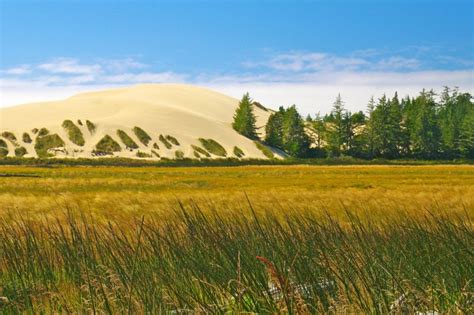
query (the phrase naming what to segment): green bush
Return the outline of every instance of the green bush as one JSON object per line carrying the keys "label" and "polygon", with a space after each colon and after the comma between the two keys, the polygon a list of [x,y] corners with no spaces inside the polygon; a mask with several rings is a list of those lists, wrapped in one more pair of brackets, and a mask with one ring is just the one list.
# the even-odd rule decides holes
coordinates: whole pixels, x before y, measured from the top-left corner
{"label": "green bush", "polygon": [[49,134],[49,130],[46,128],[41,128],[38,132],[38,137],[42,137],[47,135]]}
{"label": "green bush", "polygon": [[267,158],[271,159],[275,158],[274,154],[268,147],[257,141],[255,141],[256,146]]}
{"label": "green bush", "polygon": [[27,155],[27,151],[26,148],[22,147],[19,147],[15,149],[15,156],[18,157],[23,157],[26,153]]}
{"label": "green bush", "polygon": [[5,138],[9,140],[10,142],[16,146],[18,146],[18,144],[16,140],[17,140],[16,135],[15,137],[14,133],[7,131],[6,131],[1,134],[4,138]]}
{"label": "green bush", "polygon": [[90,121],[88,120],[86,120],[86,125],[90,134],[94,134],[96,130],[96,125]]}
{"label": "green bush", "polygon": [[175,157],[178,159],[183,159],[184,157],[184,152],[180,150],[176,150],[175,153]]}
{"label": "green bush", "polygon": [[152,156],[152,155],[145,152],[138,151],[136,154],[137,157],[142,158],[151,158]]}
{"label": "green bush", "polygon": [[34,147],[38,157],[47,157],[52,156],[46,152],[50,149],[55,148],[62,147],[66,144],[64,142],[59,135],[55,134],[50,134],[52,135],[41,136],[43,137],[37,137],[36,142]]}
{"label": "green bush", "polygon": [[151,140],[151,137],[142,129],[141,128],[136,126],[136,127],[133,128],[133,131],[139,140],[140,140],[146,147]]}
{"label": "green bush", "polygon": [[[191,145],[192,149],[193,147],[194,152],[198,154],[197,157],[200,157],[200,155],[204,155],[206,157],[211,157],[211,156],[207,151],[200,147],[195,145]],[[193,155],[196,156],[196,154]]]}
{"label": "green bush", "polygon": [[171,143],[177,146],[181,145],[180,144],[176,138],[170,135],[166,135],[165,139],[166,137],[166,141],[167,140]]}
{"label": "green bush", "polygon": [[165,146],[167,149],[171,149],[172,145],[164,136],[160,134],[159,139]]}
{"label": "green bush", "polygon": [[245,154],[239,147],[235,146],[234,147],[233,152],[236,157],[240,158],[244,156],[245,156]]}
{"label": "green bush", "polygon": [[198,152],[194,151],[193,152],[194,157],[199,159],[200,158],[201,158],[200,154]]}
{"label": "green bush", "polygon": [[118,131],[117,129],[117,134],[126,147],[126,148],[131,149],[137,149],[138,147],[138,146],[134,140],[124,131],[119,129]]}
{"label": "green bush", "polygon": [[30,136],[27,132],[24,132],[22,136],[22,139],[24,143],[31,143],[32,141],[31,137]]}
{"label": "green bush", "polygon": [[157,143],[156,142],[153,144],[153,148],[157,150],[159,150],[159,147]]}
{"label": "green bush", "polygon": [[67,132],[69,140],[75,144],[80,146],[84,146],[85,142],[83,135],[80,129],[70,120],[64,120],[62,124],[62,126]]}
{"label": "green bush", "polygon": [[112,136],[106,135],[96,144],[95,149],[95,154],[99,155],[104,154],[113,154],[113,152],[120,152],[121,150],[121,146],[111,137]]}
{"label": "green bush", "polygon": [[7,144],[3,139],[0,139],[0,157],[5,157],[7,156],[9,152]]}
{"label": "green bush", "polygon": [[34,128],[30,131],[34,134],[37,134],[39,130],[37,129],[39,128]]}
{"label": "green bush", "polygon": [[77,120],[78,125],[83,126],[83,124],[81,120]]}
{"label": "green bush", "polygon": [[154,150],[151,150],[152,154],[156,156],[157,158],[161,158],[160,157],[159,153]]}
{"label": "green bush", "polygon": [[215,155],[223,157],[227,156],[227,152],[226,152],[225,148],[216,141],[212,139],[209,139],[199,138],[199,140],[204,148],[209,152]]}

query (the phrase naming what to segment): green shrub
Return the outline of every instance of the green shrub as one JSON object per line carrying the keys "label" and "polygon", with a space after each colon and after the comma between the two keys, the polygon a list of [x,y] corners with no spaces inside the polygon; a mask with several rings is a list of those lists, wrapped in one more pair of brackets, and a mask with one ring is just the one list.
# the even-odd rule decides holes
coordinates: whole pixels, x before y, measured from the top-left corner
{"label": "green shrub", "polygon": [[7,131],[6,131],[1,134],[4,138],[5,138],[9,140],[10,142],[16,146],[18,146],[18,144],[16,140],[17,140],[16,135],[15,137],[14,133]]}
{"label": "green shrub", "polygon": [[176,138],[170,135],[166,135],[165,139],[166,137],[166,141],[167,140],[171,143],[177,146],[181,145],[180,144]]}
{"label": "green shrub", "polygon": [[94,134],[96,130],[96,125],[90,121],[88,120],[86,120],[86,125],[90,134]]}
{"label": "green shrub", "polygon": [[159,153],[154,150],[151,150],[152,154],[156,156],[157,158],[161,158],[160,157]]}
{"label": "green shrub", "polygon": [[83,126],[83,124],[81,120],[77,120],[78,125]]}
{"label": "green shrub", "polygon": [[[195,145],[191,145],[191,146],[196,153],[198,153],[198,156],[197,157],[200,157],[200,155],[204,155],[206,157],[211,157],[211,156],[207,151],[200,147]],[[194,155],[196,156],[196,154]]]}
{"label": "green shrub", "polygon": [[49,130],[46,128],[41,128],[38,132],[38,137],[42,137],[47,135],[49,134]]}
{"label": "green shrub", "polygon": [[117,129],[117,134],[126,147],[126,148],[131,149],[137,149],[138,147],[138,146],[134,140],[124,131],[119,129],[118,131]]}
{"label": "green shrub", "polygon": [[30,131],[34,134],[37,134],[39,130],[37,129],[39,128],[34,128]]}
{"label": "green shrub", "polygon": [[151,158],[152,156],[152,155],[145,152],[138,151],[136,154],[137,157],[142,158]]}
{"label": "green shrub", "polygon": [[199,159],[200,158],[201,158],[200,154],[196,151],[193,151],[193,153],[194,157]]}
{"label": "green shrub", "polygon": [[26,153],[27,155],[27,151],[26,148],[22,147],[19,147],[15,149],[15,156],[18,157],[23,157]]}
{"label": "green shrub", "polygon": [[267,158],[271,159],[275,158],[274,154],[268,147],[257,141],[255,141],[256,146]]}
{"label": "green shrub", "polygon": [[80,146],[84,146],[85,142],[83,135],[80,129],[70,120],[64,120],[62,124],[62,126],[67,132],[69,140],[75,144]]}
{"label": "green shrub", "polygon": [[0,139],[0,157],[5,157],[7,156],[9,152],[7,144],[3,139]]}
{"label": "green shrub", "polygon": [[157,143],[156,142],[153,144],[153,148],[157,150],[159,150],[159,147]]}
{"label": "green shrub", "polygon": [[159,139],[165,146],[167,149],[171,149],[172,145],[164,136],[160,134]]}
{"label": "green shrub", "polygon": [[199,138],[199,140],[204,148],[209,152],[215,155],[223,157],[227,156],[227,152],[226,152],[225,148],[216,141],[212,139],[209,139]]}
{"label": "green shrub", "polygon": [[151,140],[151,137],[142,129],[141,128],[136,126],[136,127],[133,128],[133,131],[139,140],[140,140],[146,147]]}
{"label": "green shrub", "polygon": [[113,152],[117,152],[121,151],[121,147],[111,136],[107,135],[106,135],[96,144],[95,149],[95,153],[99,155],[102,154],[113,154]]}
{"label": "green shrub", "polygon": [[31,137],[30,136],[27,132],[24,132],[22,136],[22,139],[24,143],[31,143],[32,141]]}
{"label": "green shrub", "polygon": [[43,137],[37,137],[36,142],[34,147],[38,157],[48,157],[51,155],[46,152],[50,149],[54,148],[63,147],[65,143],[64,142],[59,135],[55,134],[50,134],[52,135],[41,136]]}
{"label": "green shrub", "polygon": [[245,156],[245,154],[239,147],[235,146],[234,147],[233,152],[236,157],[240,158],[244,156]]}
{"label": "green shrub", "polygon": [[178,159],[183,159],[184,157],[184,152],[180,150],[176,150],[175,153],[175,157]]}

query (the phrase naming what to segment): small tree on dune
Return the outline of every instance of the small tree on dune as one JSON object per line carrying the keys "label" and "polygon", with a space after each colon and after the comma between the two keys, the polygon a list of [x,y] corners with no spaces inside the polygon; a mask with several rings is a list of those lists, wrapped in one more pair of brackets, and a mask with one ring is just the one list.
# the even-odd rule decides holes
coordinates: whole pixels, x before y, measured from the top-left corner
{"label": "small tree on dune", "polygon": [[236,111],[234,116],[234,120],[232,125],[235,130],[239,133],[249,138],[253,139],[257,138],[256,128],[255,123],[256,125],[256,118],[253,112],[252,101],[248,93],[243,95],[243,96]]}

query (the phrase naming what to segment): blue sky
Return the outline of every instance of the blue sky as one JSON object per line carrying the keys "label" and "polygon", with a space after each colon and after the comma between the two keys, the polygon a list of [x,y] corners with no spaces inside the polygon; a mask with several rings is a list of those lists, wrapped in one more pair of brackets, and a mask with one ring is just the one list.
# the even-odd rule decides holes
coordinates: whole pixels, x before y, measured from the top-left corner
{"label": "blue sky", "polygon": [[61,98],[80,91],[149,82],[178,82],[204,85],[237,97],[248,90],[254,98],[272,107],[296,103],[303,113],[327,112],[339,91],[351,110],[363,109],[371,94],[378,97],[383,93],[415,94],[421,88],[440,89],[442,85],[460,86],[462,90],[474,91],[474,1],[20,1],[0,1],[1,29],[0,50],[1,54],[0,75],[2,91],[0,107],[28,101]]}

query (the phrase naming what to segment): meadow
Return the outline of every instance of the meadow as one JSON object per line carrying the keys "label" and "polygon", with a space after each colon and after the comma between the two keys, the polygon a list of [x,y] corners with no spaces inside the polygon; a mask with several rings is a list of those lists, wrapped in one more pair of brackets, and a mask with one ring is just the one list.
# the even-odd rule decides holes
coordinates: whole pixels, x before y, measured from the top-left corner
{"label": "meadow", "polygon": [[464,165],[397,166],[293,166],[192,167],[58,167],[0,166],[0,276],[0,312],[57,312],[144,313],[170,312],[235,313],[246,312],[269,313],[281,312],[298,313],[330,312],[369,313],[437,312],[468,313],[474,311],[474,261],[473,252],[474,166]]}

